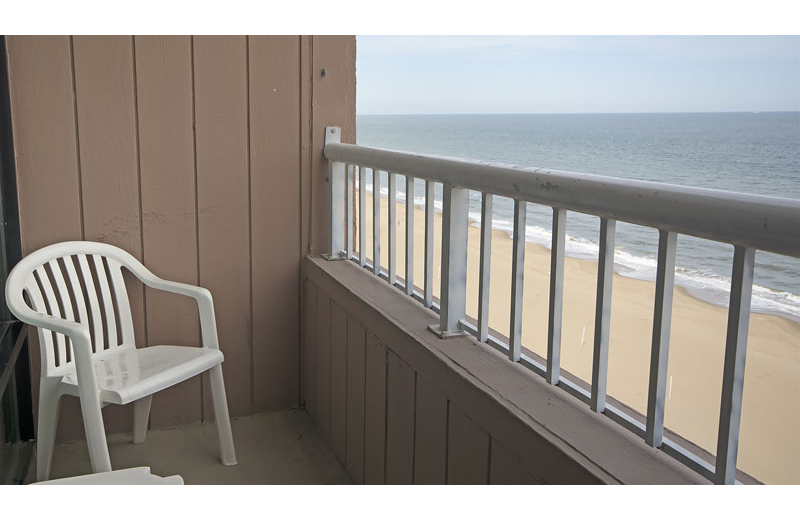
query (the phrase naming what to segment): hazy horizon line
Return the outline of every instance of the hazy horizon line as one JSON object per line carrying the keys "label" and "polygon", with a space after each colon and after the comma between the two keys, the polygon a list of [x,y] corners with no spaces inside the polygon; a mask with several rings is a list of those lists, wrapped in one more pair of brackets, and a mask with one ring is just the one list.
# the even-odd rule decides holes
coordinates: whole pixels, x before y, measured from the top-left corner
{"label": "hazy horizon line", "polygon": [[439,112],[423,113],[356,113],[356,116],[405,116],[464,115],[642,115],[665,114],[749,114],[772,113],[800,113],[800,109],[786,109],[784,110],[742,110],[720,111],[665,111],[615,112],[611,111],[607,112],[453,112],[443,113]]}

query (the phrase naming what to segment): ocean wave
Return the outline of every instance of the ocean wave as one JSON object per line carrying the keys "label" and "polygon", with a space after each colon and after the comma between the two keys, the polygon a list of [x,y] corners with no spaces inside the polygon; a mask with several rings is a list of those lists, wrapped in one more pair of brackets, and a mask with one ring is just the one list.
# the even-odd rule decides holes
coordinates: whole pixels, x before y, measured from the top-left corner
{"label": "ocean wave", "polygon": [[[684,288],[695,297],[718,306],[727,307],[730,296],[730,278],[701,270],[677,266],[675,274],[675,284]],[[751,301],[751,311],[756,312],[776,314],[800,323],[800,296],[786,291],[781,291],[754,284]],[[655,256],[644,256],[626,251],[618,247],[615,251],[615,272],[621,275],[641,280],[654,281],[656,277],[657,263]],[[599,253],[599,245],[595,241],[566,234],[565,253],[569,257],[596,261]],[[526,225],[526,242],[534,243],[551,248],[551,230],[534,225]],[[492,220],[492,228],[506,233],[510,238],[513,233],[513,223],[509,215],[505,215],[495,207]],[[469,211],[469,217],[473,226],[480,227],[481,215],[479,211]],[[414,196],[414,206],[424,207],[425,196]],[[434,198],[434,210],[442,212],[442,201]],[[406,199],[404,191],[398,190],[397,201],[405,203]],[[388,197],[388,187],[381,185],[381,197]],[[367,192],[372,192],[372,184],[367,184]]]}
{"label": "ocean wave", "polygon": [[[695,297],[719,306],[727,307],[730,296],[730,278],[699,270],[676,266],[675,281],[676,285],[683,287]],[[784,291],[780,291],[754,284],[751,301],[751,309],[755,312],[780,315],[800,323],[800,296]],[[618,274],[640,280],[655,281],[657,270],[657,259],[635,254],[616,248],[614,269]],[[565,243],[565,254],[570,257],[596,261],[599,253],[599,245],[591,240],[566,234]],[[526,242],[534,243],[551,248],[551,231],[538,226],[526,225]],[[513,222],[506,219],[492,218],[492,228],[507,233],[510,238],[513,234]],[[469,212],[470,219],[475,227],[480,227],[481,213]]]}

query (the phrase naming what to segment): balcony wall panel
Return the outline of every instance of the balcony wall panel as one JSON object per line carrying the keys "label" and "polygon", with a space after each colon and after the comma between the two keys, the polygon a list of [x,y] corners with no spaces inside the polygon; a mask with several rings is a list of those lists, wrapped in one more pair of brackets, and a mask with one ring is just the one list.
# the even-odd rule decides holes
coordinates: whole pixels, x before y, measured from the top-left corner
{"label": "balcony wall panel", "polygon": [[[281,409],[300,405],[300,357],[313,347],[314,358],[304,365],[315,366],[317,338],[301,337],[301,309],[310,304],[316,312],[317,300],[307,301],[300,275],[301,258],[316,243],[324,243],[324,213],[310,206],[325,192],[327,170],[321,155],[325,125],[342,125],[346,142],[355,141],[355,38],[302,36],[214,37],[25,37],[9,36],[7,41],[23,254],[55,242],[85,238],[122,246],[161,277],[207,286],[214,296],[229,404],[232,416]],[[197,345],[201,336],[194,302],[147,290],[132,282],[129,288],[138,345],[166,343]],[[213,419],[208,388],[198,377],[154,397],[151,420],[153,428]],[[61,441],[83,436],[77,404],[65,397],[59,432]],[[107,432],[130,431],[132,411],[124,407],[104,408]],[[315,414],[317,372],[302,381],[305,404]],[[32,342],[34,395],[38,391],[39,367],[38,345]]]}
{"label": "balcony wall panel", "polygon": [[[142,261],[142,244],[135,76],[133,38],[128,36],[75,36],[73,39],[76,113],[79,142],[84,231],[85,240],[110,243],[123,248]],[[125,275],[133,317],[137,346],[145,346],[144,285],[127,272]],[[114,407],[104,409],[105,420],[117,431],[129,431],[132,427],[132,406]],[[64,417],[80,415],[77,400],[65,399],[62,403]],[[82,436],[82,432],[78,427],[75,432],[63,432],[67,437]],[[76,421],[68,421],[63,425],[79,427]]]}
{"label": "balcony wall panel", "polygon": [[390,350],[387,356],[386,440],[386,457],[385,480],[387,484],[411,484],[413,480],[415,412],[415,385],[416,374],[403,360]]}
{"label": "balcony wall panel", "polygon": [[[320,303],[341,310],[347,321],[363,324],[367,342],[362,366],[360,348],[350,348],[344,353],[329,350],[322,357],[333,366],[335,355],[347,356],[347,417],[349,425],[344,463],[356,482],[362,482],[353,462],[363,456],[363,482],[367,484],[396,483],[510,484],[553,483],[700,483],[704,480],[668,456],[643,444],[641,440],[608,418],[594,414],[579,401],[496,352],[467,337],[441,340],[429,332],[426,326],[437,321],[436,315],[352,262],[331,262],[309,255],[303,262],[305,284],[314,289],[317,316],[305,315],[303,335],[316,338],[313,348],[328,348],[323,336],[331,336],[330,316],[320,315]],[[333,393],[332,380],[317,376],[316,399]],[[350,441],[351,431],[360,427],[363,415],[363,445]],[[319,356],[303,355],[302,376],[314,369],[306,361]],[[317,414],[317,423],[332,444],[331,431],[326,431]],[[356,335],[360,338],[363,330],[357,327]]]}
{"label": "balcony wall panel", "polygon": [[330,413],[331,397],[330,356],[331,334],[331,298],[323,292],[317,291],[316,301],[316,409],[315,420],[325,436],[330,440]]}
{"label": "balcony wall panel", "polygon": [[386,353],[386,347],[377,336],[371,333],[368,328],[365,367],[365,405],[364,412],[365,416],[364,453],[364,484],[383,484],[385,477],[386,445],[386,372],[387,368]]}
{"label": "balcony wall panel", "polygon": [[[163,278],[195,285],[199,284],[196,155],[194,131],[193,64],[192,39],[187,36],[144,36],[135,38],[139,129],[141,184],[141,205],[143,220],[143,259],[146,266]],[[148,344],[157,345],[200,345],[199,320],[194,300],[148,288],[145,293]],[[154,398],[151,410],[151,426],[156,428],[202,420],[201,380],[199,376],[164,391]]]}
{"label": "balcony wall panel", "polygon": [[490,436],[461,411],[456,407],[451,405],[448,412],[447,483],[459,485],[476,484],[489,484],[489,468]]}
{"label": "balcony wall panel", "polygon": [[337,303],[331,302],[331,332],[330,355],[330,424],[331,443],[337,456],[341,461],[346,461],[347,405],[347,354],[348,316]]}
{"label": "balcony wall panel", "polygon": [[435,388],[422,377],[417,376],[416,385],[415,431],[414,460],[414,483],[421,484],[446,484],[447,452],[448,401]]}
{"label": "balcony wall panel", "polygon": [[[300,71],[299,36],[250,36],[249,41],[249,95],[250,105],[251,217],[253,325],[253,345],[254,404],[256,410],[272,410],[296,406],[299,398],[299,338],[300,280],[298,266],[305,248],[300,239],[301,192],[300,135]],[[342,103],[343,92],[330,102]]]}
{"label": "balcony wall panel", "polygon": [[[51,243],[83,237],[83,222],[77,147],[76,123],[71,60],[72,56],[70,38],[63,36],[34,37],[30,36],[7,37],[7,47],[11,104],[16,162],[22,249],[24,254],[35,250]],[[34,417],[38,416],[38,378],[41,360],[37,334],[33,330],[29,335]],[[59,427],[60,434],[75,435],[83,430],[79,420],[70,424],[63,420]],[[25,229],[35,229],[36,233],[26,233]],[[77,408],[65,409],[74,412]]]}
{"label": "balcony wall panel", "polygon": [[346,468],[353,478],[354,482],[360,484],[364,482],[364,472],[365,396],[366,330],[364,326],[351,316],[348,316],[348,345],[346,355],[347,370],[346,375],[346,417],[347,421],[346,436]]}

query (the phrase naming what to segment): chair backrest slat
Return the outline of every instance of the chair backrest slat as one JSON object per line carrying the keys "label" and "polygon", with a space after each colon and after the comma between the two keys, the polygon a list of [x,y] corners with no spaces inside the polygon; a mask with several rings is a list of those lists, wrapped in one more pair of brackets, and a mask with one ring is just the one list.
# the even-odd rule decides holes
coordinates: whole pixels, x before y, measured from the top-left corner
{"label": "chair backrest slat", "polygon": [[[56,365],[55,364],[53,333],[37,326],[38,335],[41,349],[44,353],[50,353],[50,355],[43,355],[42,360],[43,368],[54,369]],[[31,307],[36,311],[42,313],[48,313],[43,296],[39,286],[31,272],[29,280],[24,289],[29,298]]]}
{"label": "chair backrest slat", "polygon": [[104,337],[103,322],[96,290],[90,267],[87,259],[87,255],[83,254],[78,255],[79,266],[86,288],[87,296],[89,300],[91,314],[92,328],[93,349],[95,353],[104,351]]}
{"label": "chair backrest slat", "polygon": [[64,262],[68,280],[72,288],[72,293],[75,299],[75,305],[77,314],[76,321],[88,325],[90,322],[82,287],[80,279],[74,265],[73,256],[64,257]]}
{"label": "chair backrest slat", "polygon": [[111,348],[119,345],[116,323],[116,314],[114,307],[111,291],[108,281],[102,256],[96,255],[91,255],[93,260],[104,308],[105,314],[105,322],[107,334],[107,344],[106,348]]}
{"label": "chair backrest slat", "polygon": [[[34,270],[34,271],[43,290],[45,300],[45,304],[49,310],[48,312],[53,316],[65,318],[62,312],[57,298],[44,265]],[[59,366],[67,362],[66,345],[66,338],[63,334],[55,333],[54,335],[56,360],[54,365]]]}
{"label": "chair backrest slat", "polygon": [[[71,294],[64,279],[61,267],[57,258],[48,262],[55,285],[56,295],[59,299],[61,306],[62,317],[70,321],[75,321]],[[61,363],[69,362],[72,358],[71,345],[69,339],[65,337],[65,358],[61,360]]]}

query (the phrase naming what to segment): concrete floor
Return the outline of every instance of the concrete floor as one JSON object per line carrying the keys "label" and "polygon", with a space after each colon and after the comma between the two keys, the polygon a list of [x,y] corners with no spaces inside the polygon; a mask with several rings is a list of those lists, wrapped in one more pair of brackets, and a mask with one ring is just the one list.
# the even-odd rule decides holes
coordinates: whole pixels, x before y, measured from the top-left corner
{"label": "concrete floor", "polygon": [[[232,425],[239,465],[227,467],[220,464],[216,428],[215,424],[197,424],[171,429],[149,431],[144,444],[132,444],[130,434],[116,434],[108,436],[112,468],[117,469],[149,465],[153,474],[162,476],[181,475],[186,484],[349,484],[353,482],[304,410],[289,410],[234,419]],[[85,441],[57,445],[54,452],[51,478],[60,478],[90,473],[91,469]]]}

